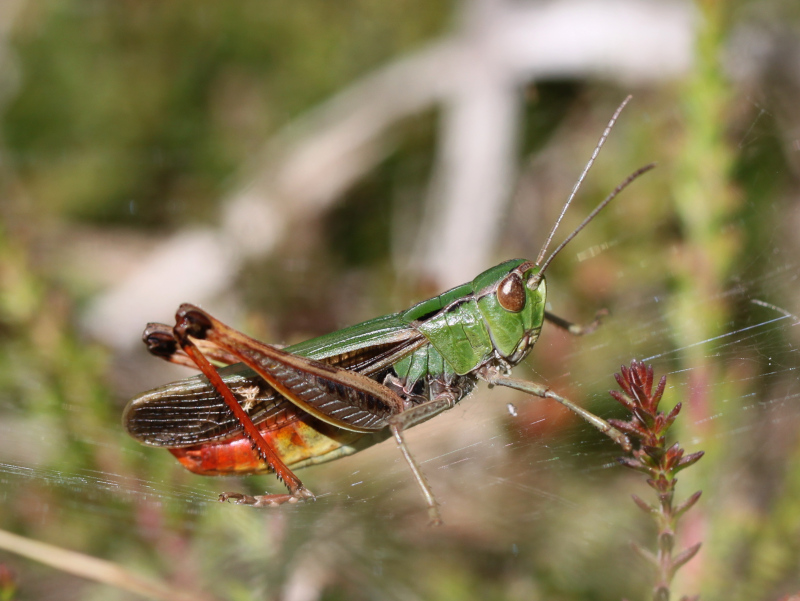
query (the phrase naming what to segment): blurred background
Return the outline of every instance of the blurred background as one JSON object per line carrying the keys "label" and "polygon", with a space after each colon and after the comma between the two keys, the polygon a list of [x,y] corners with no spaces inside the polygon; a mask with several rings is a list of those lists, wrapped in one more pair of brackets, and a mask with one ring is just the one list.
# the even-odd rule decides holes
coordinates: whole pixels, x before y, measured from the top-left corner
{"label": "blurred background", "polygon": [[[184,471],[168,452],[139,446],[120,427],[122,407],[137,392],[193,374],[148,356],[139,340],[146,321],[171,322],[178,304],[189,300],[261,340],[286,344],[399,310],[511,257],[535,257],[613,111],[628,93],[633,95],[556,237],[557,243],[631,171],[654,160],[659,167],[632,185],[568,246],[548,270],[549,307],[558,316],[585,323],[602,307],[611,313],[599,331],[579,340],[548,326],[517,376],[541,381],[604,417],[624,417],[607,394],[619,365],[645,358],[668,382],[665,404],[685,403],[673,432],[687,452],[706,451],[706,458],[680,476],[678,498],[703,490],[701,502],[681,521],[680,547],[703,541],[701,553],[679,573],[674,591],[713,600],[778,600],[800,592],[800,326],[800,239],[800,5],[792,0],[675,2],[634,0],[527,2],[509,0],[284,2],[5,0],[0,5],[0,529],[107,560],[194,598],[229,600],[399,599],[603,600],[648,598],[654,576],[630,544],[655,549],[655,528],[629,497],[653,498],[642,477],[617,465],[618,448],[554,404],[483,386],[452,410],[410,431],[407,439],[442,505],[445,527],[429,528],[420,494],[393,442],[299,473],[318,501],[266,511],[216,503],[221,490],[283,491],[276,478],[207,479]],[[0,550],[0,584],[10,599],[133,599],[142,598]]]}

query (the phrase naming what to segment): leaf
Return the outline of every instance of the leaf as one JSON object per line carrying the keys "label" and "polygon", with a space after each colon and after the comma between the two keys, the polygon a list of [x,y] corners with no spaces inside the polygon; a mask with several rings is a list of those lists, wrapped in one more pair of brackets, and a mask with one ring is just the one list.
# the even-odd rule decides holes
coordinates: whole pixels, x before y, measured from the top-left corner
{"label": "leaf", "polygon": [[635,552],[636,552],[646,561],[657,568],[659,564],[657,556],[650,551],[643,548],[636,543],[631,543],[631,546]]}
{"label": "leaf", "polygon": [[673,576],[678,569],[679,569],[689,561],[697,554],[703,543],[698,543],[681,552],[672,559],[670,571]]}
{"label": "leaf", "polygon": [[649,504],[645,501],[635,494],[632,494],[631,496],[636,505],[646,513],[651,514],[655,514],[658,510],[656,507]]}
{"label": "leaf", "polygon": [[673,471],[676,473],[692,465],[705,455],[704,451],[700,451],[695,453],[685,456],[681,459],[675,467]]}
{"label": "leaf", "polygon": [[692,508],[702,495],[702,491],[697,491],[687,499],[676,507],[674,511],[674,515],[676,519],[680,517],[687,511]]}
{"label": "leaf", "polygon": [[632,400],[629,395],[613,390],[608,392],[612,397],[629,410],[631,410],[634,408],[634,404]]}
{"label": "leaf", "polygon": [[618,457],[617,462],[626,467],[630,468],[648,475],[654,475],[654,470],[651,468],[643,464],[635,459],[628,457]]}

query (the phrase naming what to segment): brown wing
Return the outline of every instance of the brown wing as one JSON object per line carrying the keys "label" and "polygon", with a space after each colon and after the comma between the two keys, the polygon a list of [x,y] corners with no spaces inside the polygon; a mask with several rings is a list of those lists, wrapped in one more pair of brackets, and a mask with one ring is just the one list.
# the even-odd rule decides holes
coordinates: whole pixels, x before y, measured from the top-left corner
{"label": "brown wing", "polygon": [[[337,427],[358,432],[375,432],[386,426],[389,418],[402,412],[405,406],[403,399],[391,389],[360,373],[347,370],[262,343],[231,328],[195,306],[186,304],[180,307],[176,316],[179,328],[194,338],[211,341],[220,348],[235,355],[265,380],[284,397],[308,414]],[[407,340],[412,330],[405,330],[403,338]]]}
{"label": "brown wing", "polygon": [[[123,423],[130,434],[144,444],[162,447],[183,447],[236,436],[242,433],[242,426],[226,406],[222,398],[202,375],[185,380],[169,384],[144,393],[133,399],[124,410]],[[277,429],[299,418],[305,411],[279,393],[251,369],[240,364],[219,369],[221,376],[234,393],[251,420],[261,428]],[[380,374],[385,368],[409,354],[426,341],[422,336],[413,331],[403,339],[371,345],[323,358],[321,362],[350,370],[369,377]]]}

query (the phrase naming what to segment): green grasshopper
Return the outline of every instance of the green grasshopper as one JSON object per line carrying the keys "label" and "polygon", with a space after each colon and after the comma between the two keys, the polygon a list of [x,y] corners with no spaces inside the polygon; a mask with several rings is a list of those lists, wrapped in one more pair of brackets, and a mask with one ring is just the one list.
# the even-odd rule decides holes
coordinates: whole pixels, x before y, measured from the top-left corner
{"label": "green grasshopper", "polygon": [[142,336],[150,352],[172,362],[200,369],[203,374],[148,391],[129,401],[122,420],[129,433],[143,444],[167,448],[192,472],[209,475],[273,472],[287,485],[288,494],[248,495],[224,492],[219,498],[261,507],[315,498],[291,470],[340,458],[393,436],[423,494],[432,523],[441,523],[438,503],[404,440],[403,431],[453,407],[481,381],[558,401],[625,448],[630,448],[627,438],[610,424],[540,384],[509,377],[510,370],[528,356],[546,320],[578,336],[596,328],[598,320],[583,328],[546,312],[545,270],[555,256],[628,184],[655,165],[646,165],[630,175],[544,260],[550,240],[629,97],[615,112],[534,263],[523,259],[508,260],[479,274],[475,279],[398,313],[377,318],[285,348],[262,343],[228,327],[198,307],[184,303],[177,312],[175,327],[149,323]]}

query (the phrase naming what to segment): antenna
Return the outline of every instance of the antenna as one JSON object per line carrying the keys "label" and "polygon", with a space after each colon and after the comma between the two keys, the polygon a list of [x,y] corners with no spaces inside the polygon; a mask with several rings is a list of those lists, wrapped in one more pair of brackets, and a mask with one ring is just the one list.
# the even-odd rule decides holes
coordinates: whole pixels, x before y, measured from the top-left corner
{"label": "antenna", "polygon": [[574,187],[559,216],[551,230],[536,260],[536,265],[540,264],[553,237],[571,203],[576,194],[599,153],[615,123],[622,111],[631,99],[633,95],[628,95],[619,106],[616,110],[602,134],[589,160]]}
{"label": "antenna", "polygon": [[[636,179],[643,174],[656,167],[656,163],[651,163],[638,169],[632,173],[615,188],[583,221],[551,254],[541,266],[537,275],[538,279],[534,277],[531,281],[534,279],[540,280],[542,275],[547,267],[555,256],[608,204],[623,190]],[[528,287],[532,289],[536,286],[531,286],[529,281]],[[538,286],[538,280],[535,285]]]}

